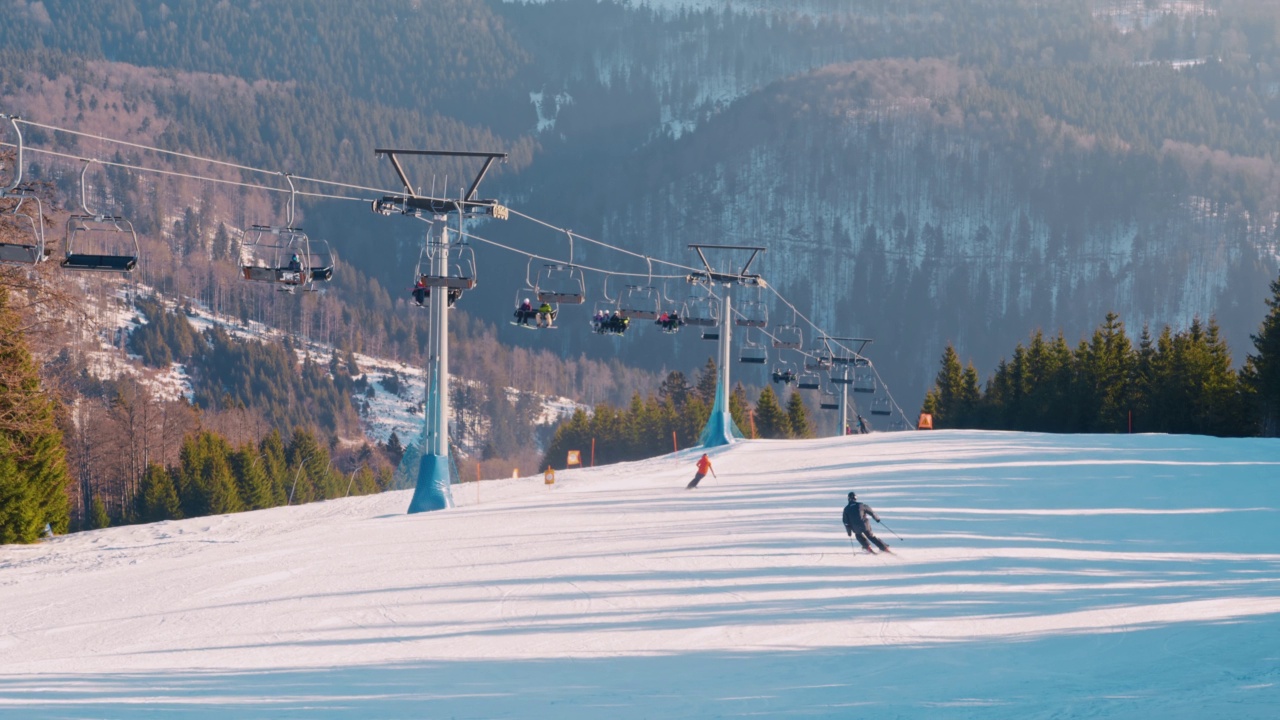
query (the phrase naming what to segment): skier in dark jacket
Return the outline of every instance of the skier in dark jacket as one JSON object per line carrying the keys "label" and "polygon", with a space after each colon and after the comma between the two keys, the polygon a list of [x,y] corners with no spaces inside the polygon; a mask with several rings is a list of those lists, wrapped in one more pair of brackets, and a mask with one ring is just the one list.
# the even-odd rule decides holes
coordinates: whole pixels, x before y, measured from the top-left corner
{"label": "skier in dark jacket", "polygon": [[856,535],[858,541],[866,552],[873,553],[869,543],[874,543],[881,551],[889,552],[889,547],[872,533],[867,522],[868,515],[877,522],[881,521],[869,505],[857,501],[855,492],[849,492],[848,497],[848,503],[843,512],[843,522],[850,537]]}

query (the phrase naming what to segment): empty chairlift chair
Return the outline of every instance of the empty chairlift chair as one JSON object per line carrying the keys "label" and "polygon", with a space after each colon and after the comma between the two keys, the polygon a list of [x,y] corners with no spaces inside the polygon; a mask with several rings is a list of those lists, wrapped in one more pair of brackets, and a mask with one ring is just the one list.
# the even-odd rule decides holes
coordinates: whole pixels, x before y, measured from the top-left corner
{"label": "empty chairlift chair", "polygon": [[662,298],[660,289],[654,286],[647,286],[629,285],[624,290],[618,301],[618,306],[622,314],[628,318],[640,320],[655,320],[660,316]]}
{"label": "empty chairlift chair", "polygon": [[747,364],[762,365],[767,363],[768,359],[768,354],[767,349],[763,343],[754,339],[752,332],[747,332],[744,336],[743,344],[740,349],[739,358],[740,362]]}
{"label": "empty chairlift chair", "polygon": [[87,206],[86,175],[91,161],[87,161],[81,173],[81,213],[70,216],[66,224],[65,253],[61,266],[65,269],[75,271],[129,273],[136,267],[140,253],[137,235],[132,224],[126,218],[94,212]]}
{"label": "empty chairlift chair", "polygon": [[768,326],[768,317],[767,304],[760,298],[741,301],[734,319],[736,325],[748,327],[763,328]]}
{"label": "empty chairlift chair", "polygon": [[836,393],[828,389],[822,389],[819,398],[819,408],[825,410],[840,410],[840,400]]}
{"label": "empty chairlift chair", "polygon": [[797,379],[797,388],[804,390],[818,390],[821,386],[821,377],[817,372],[809,371],[801,372]]}
{"label": "empty chairlift chair", "polygon": [[581,304],[586,301],[585,278],[582,270],[571,265],[547,264],[540,270],[534,285],[534,290],[538,301],[557,304]]}
{"label": "empty chairlift chair", "polygon": [[802,348],[803,342],[803,335],[800,327],[793,324],[778,326],[773,333],[773,347],[777,349],[793,349],[798,350]]}
{"label": "empty chairlift chair", "polygon": [[15,155],[12,179],[0,188],[0,264],[33,265],[46,259],[43,207],[35,193],[22,186],[23,160],[23,141],[17,116],[0,116],[9,120],[15,135]]}
{"label": "empty chairlift chair", "polygon": [[852,388],[854,392],[863,393],[875,393],[877,388],[876,376],[870,367],[858,367],[854,369]]}
{"label": "empty chairlift chair", "polygon": [[876,397],[872,402],[870,411],[872,415],[882,416],[888,416],[892,412],[890,400],[887,396]]}

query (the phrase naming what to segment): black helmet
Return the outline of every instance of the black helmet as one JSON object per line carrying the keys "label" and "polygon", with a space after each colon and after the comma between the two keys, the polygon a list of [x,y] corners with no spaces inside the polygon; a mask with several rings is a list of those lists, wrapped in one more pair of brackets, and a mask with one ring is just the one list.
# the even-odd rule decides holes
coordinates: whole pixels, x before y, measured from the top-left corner
{"label": "black helmet", "polygon": [[854,501],[856,500],[856,496],[855,492],[852,491],[848,493],[848,497],[849,501]]}

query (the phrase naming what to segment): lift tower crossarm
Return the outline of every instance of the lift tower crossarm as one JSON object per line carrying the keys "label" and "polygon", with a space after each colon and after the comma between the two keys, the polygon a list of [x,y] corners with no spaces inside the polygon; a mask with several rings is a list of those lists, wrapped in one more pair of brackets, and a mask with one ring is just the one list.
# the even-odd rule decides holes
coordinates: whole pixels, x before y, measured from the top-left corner
{"label": "lift tower crossarm", "polygon": [[[764,281],[759,274],[749,274],[750,267],[759,253],[765,251],[765,247],[753,246],[690,244],[688,247],[696,251],[706,270],[705,272],[694,272],[689,274],[688,281],[692,283],[702,280],[714,283],[723,283],[745,285],[765,285]],[[738,273],[719,272],[714,270],[704,254],[704,249],[723,250],[750,251],[750,255]]]}
{"label": "lift tower crossarm", "polygon": [[834,342],[844,347],[846,342],[851,345],[857,343],[857,348],[852,351],[856,358],[862,358],[862,351],[866,346],[874,341],[874,339],[854,337],[837,337],[824,335],[821,339],[829,343]]}
{"label": "lift tower crossarm", "polygon": [[[373,202],[373,211],[384,215],[396,211],[406,214],[423,211],[433,214],[447,214],[456,212],[464,215],[485,214],[504,220],[508,217],[508,210],[495,200],[477,200],[475,196],[481,182],[495,161],[508,159],[507,153],[485,152],[375,148],[375,156],[387,156],[405,189],[404,196],[387,196]],[[434,198],[418,195],[402,166],[400,156],[448,157],[453,158],[480,158],[485,161],[461,199]]]}

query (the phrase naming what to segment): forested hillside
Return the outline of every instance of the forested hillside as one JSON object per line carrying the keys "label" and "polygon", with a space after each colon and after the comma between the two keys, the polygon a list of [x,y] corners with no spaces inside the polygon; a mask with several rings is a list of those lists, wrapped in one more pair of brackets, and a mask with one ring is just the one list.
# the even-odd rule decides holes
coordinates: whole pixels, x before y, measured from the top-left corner
{"label": "forested hillside", "polygon": [[[44,192],[54,257],[67,210],[78,204],[81,157],[145,165],[178,174],[158,177],[95,164],[87,174],[89,204],[133,219],[142,251],[133,291],[111,278],[68,278],[46,267],[40,277],[83,298],[84,316],[64,316],[59,338],[28,334],[49,386],[68,411],[59,417],[80,485],[138,484],[146,465],[110,472],[93,458],[111,444],[94,438],[93,417],[116,417],[135,391],[87,348],[101,341],[153,364],[189,364],[196,412],[165,398],[162,463],[175,464],[182,437],[199,427],[258,428],[233,446],[305,423],[334,443],[359,443],[356,376],[328,357],[304,360],[304,341],[416,364],[425,350],[425,320],[407,301],[424,225],[374,216],[365,202],[301,196],[298,221],[313,238],[330,243],[340,262],[328,292],[287,295],[240,281],[236,260],[246,227],[285,221],[284,178],[146,151],[153,146],[267,170],[356,185],[335,193],[363,201],[399,183],[376,146],[507,152],[480,192],[553,224],[648,255],[693,264],[690,242],[767,245],[756,269],[803,313],[832,334],[875,338],[867,351],[903,408],[918,408],[948,343],[986,373],[1028,332],[1081,337],[1111,311],[1152,333],[1212,317],[1225,343],[1244,349],[1280,263],[1276,159],[1280,154],[1280,7],[1264,0],[972,0],[805,0],[801,2],[394,0],[358,9],[336,1],[304,3],[15,0],[0,7],[0,110],[28,118],[26,173]],[[607,341],[585,331],[590,306],[605,295],[599,276],[588,277],[588,309],[564,307],[558,332],[522,332],[506,326],[514,297],[526,290],[530,267],[525,257],[478,245],[478,285],[453,312],[455,371],[490,392],[459,398],[461,412],[487,416],[507,447],[488,445],[487,457],[531,450],[527,417],[499,388],[513,387],[617,407],[656,392],[664,371],[702,368],[712,347],[687,330],[671,337],[646,329]],[[183,330],[177,316],[113,301],[151,293],[294,334],[299,344],[271,347]],[[472,233],[543,256],[567,256],[564,232],[514,219],[472,224]],[[414,178],[439,194],[455,194],[475,167],[436,161],[412,168]],[[578,242],[575,262],[645,274],[645,261]],[[94,322],[123,312],[147,317],[134,338],[101,336]],[[764,386],[775,362],[800,358],[773,351],[764,369],[734,368],[748,386]],[[771,302],[773,324],[798,321],[787,307]],[[660,290],[679,300],[689,288],[669,281]],[[334,190],[299,178],[306,193]]]}

